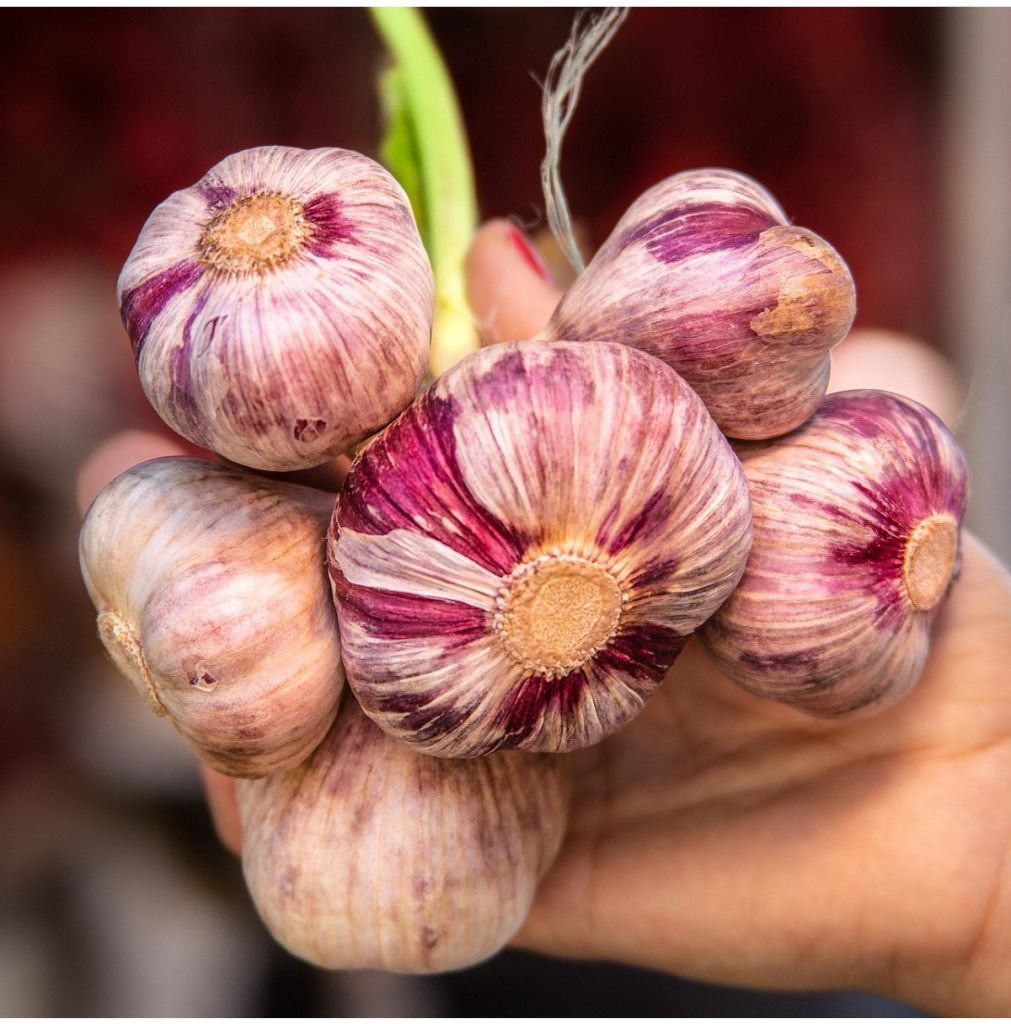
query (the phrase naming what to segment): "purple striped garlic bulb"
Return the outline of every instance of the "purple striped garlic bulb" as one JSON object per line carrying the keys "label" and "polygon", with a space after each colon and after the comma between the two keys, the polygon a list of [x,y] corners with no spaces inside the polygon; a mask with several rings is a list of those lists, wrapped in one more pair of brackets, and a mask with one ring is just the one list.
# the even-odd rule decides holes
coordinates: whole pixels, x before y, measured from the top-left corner
{"label": "purple striped garlic bulb", "polygon": [[967,470],[961,451],[946,427],[929,411],[911,400],[878,391],[848,391],[830,395],[807,425],[779,440],[737,446],[752,494],[754,542],[743,578],[734,593],[701,630],[701,639],[723,671],[748,691],[821,715],[833,715],[895,700],[915,684],[928,654],[930,629],[959,567],[959,532],[967,501]]}
{"label": "purple striped garlic bulb", "polygon": [[322,739],[334,718],[344,681],[335,613],[324,569],[324,537],[332,510],[333,496],[197,458],[169,457],[144,462],[120,475],[100,492],[87,513],[79,539],[83,579],[98,613],[98,634],[114,663],[158,715],[167,715],[199,758],[222,773],[254,777],[288,768],[304,760]]}
{"label": "purple striped garlic bulb", "polygon": [[250,149],[225,158],[192,187],[173,194],[151,213],[122,271],[118,289],[122,317],[133,346],[142,385],[155,410],[178,434],[243,466],[277,471],[309,468],[342,453],[398,415],[415,397],[425,370],[433,312],[434,279],[407,198],[397,182],[377,163],[359,154],[339,149],[302,150],[275,146]]}
{"label": "purple striped garlic bulb", "polygon": [[722,603],[740,576],[750,544],[749,499],[739,462],[695,394],[670,367],[625,345],[530,342],[497,346],[472,354],[452,369],[359,454],[338,497],[327,549],[349,683],[367,713],[390,734],[436,756],[475,756],[512,746],[535,751],[564,751],[595,743],[630,720],[653,693],[690,634]]}
{"label": "purple striped garlic bulb", "polygon": [[631,205],[585,271],[565,293],[542,336],[571,340],[613,341],[632,345],[670,364],[696,390],[725,435],[742,439],[761,439],[785,434],[812,416],[826,390],[829,374],[829,350],[847,334],[855,314],[855,290],[849,271],[835,251],[812,231],[792,226],[773,197],[752,179],[730,170],[709,169],[679,173],[648,190]]}
{"label": "purple striped garlic bulb", "polygon": [[255,906],[273,936],[294,955],[329,969],[375,968],[410,973],[426,973],[465,968],[494,954],[511,939],[527,916],[538,883],[559,850],[567,815],[569,786],[559,758],[506,750],[481,759],[455,760],[430,757],[394,741],[366,718],[353,700],[345,700],[330,733],[308,761],[282,774],[237,784],[237,796],[243,831],[243,869]]}

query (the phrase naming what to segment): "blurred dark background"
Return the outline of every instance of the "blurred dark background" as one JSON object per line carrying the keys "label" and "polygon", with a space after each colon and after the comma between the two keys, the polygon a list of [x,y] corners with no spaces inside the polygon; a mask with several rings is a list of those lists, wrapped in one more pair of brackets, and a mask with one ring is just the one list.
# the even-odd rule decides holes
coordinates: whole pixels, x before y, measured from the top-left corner
{"label": "blurred dark background", "polygon": [[[167,723],[151,717],[103,658],[76,565],[75,469],[97,442],[122,427],[158,427],[139,390],[114,300],[117,273],[151,208],[231,152],[258,144],[335,145],[375,154],[379,132],[375,82],[382,54],[368,17],[362,10],[7,10],[0,13],[0,818],[0,1013],[7,1015],[815,1015],[905,1015],[913,1011],[857,994],[783,995],[730,991],[606,965],[560,964],[511,952],[468,972],[432,979],[321,973],[287,957],[268,940],[245,899],[240,869],[213,838],[193,764]],[[977,251],[958,229],[967,208],[984,226],[1007,215],[982,201],[964,140],[988,134],[971,120],[1002,69],[974,79],[993,26],[935,9],[635,10],[588,77],[561,164],[571,206],[591,248],[600,243],[635,195],[672,172],[704,165],[732,166],[757,178],[775,194],[791,218],[827,237],[849,262],[858,286],[858,325],[914,333],[947,355],[975,380],[985,323],[966,324],[976,280],[959,254]],[[427,15],[456,81],[472,143],[482,216],[511,216],[534,235],[541,229],[539,81],[570,30],[572,10],[432,9]],[[1007,406],[1009,375],[979,402]],[[999,482],[993,521],[998,521],[1008,489]]]}

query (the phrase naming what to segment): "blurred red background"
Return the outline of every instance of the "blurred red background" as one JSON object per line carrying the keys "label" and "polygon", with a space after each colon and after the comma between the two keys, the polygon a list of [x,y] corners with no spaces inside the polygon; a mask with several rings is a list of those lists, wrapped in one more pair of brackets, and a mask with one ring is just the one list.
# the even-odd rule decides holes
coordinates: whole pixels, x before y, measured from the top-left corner
{"label": "blurred red background", "polygon": [[[635,195],[671,173],[697,166],[727,166],[750,173],[774,192],[792,218],[828,238],[850,263],[858,283],[861,321],[937,338],[941,228],[939,186],[940,12],[898,9],[636,10],[590,74],[564,151],[563,168],[574,214],[589,224],[592,243],[599,243]],[[374,81],[380,49],[365,12],[352,10],[26,10],[5,12],[0,77],[0,158],[5,170],[0,215],[6,227],[1,258],[6,262],[62,248],[80,248],[118,268],[151,208],[173,190],[192,183],[223,155],[256,144],[336,145],[374,153],[379,131]],[[569,31],[571,11],[442,9],[428,14],[456,81],[471,137],[483,215],[512,215],[536,225],[542,208],[537,167],[543,152],[538,80]]]}

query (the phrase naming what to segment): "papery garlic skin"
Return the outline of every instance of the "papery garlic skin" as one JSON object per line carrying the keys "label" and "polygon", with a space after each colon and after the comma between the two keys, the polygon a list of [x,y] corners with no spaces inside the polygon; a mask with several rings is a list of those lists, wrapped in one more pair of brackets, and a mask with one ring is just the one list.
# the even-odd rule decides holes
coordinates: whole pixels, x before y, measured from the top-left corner
{"label": "papery garlic skin", "polygon": [[742,580],[730,598],[700,631],[701,639],[724,672],[749,691],[821,715],[834,715],[894,702],[914,685],[929,652],[929,631],[959,566],[959,531],[969,495],[964,457],[947,428],[931,412],[911,400],[875,390],[832,393],[808,424],[780,440],[737,446],[752,494],[754,543]]}
{"label": "papery garlic skin", "polygon": [[338,499],[327,547],[348,681],[368,715],[398,739],[441,756],[473,756],[511,747],[540,751],[565,751],[597,742],[637,715],[690,635],[723,601],[740,577],[750,544],[749,499],[741,467],[699,399],[674,371],[651,357],[622,345],[526,342],[488,348],[461,361],[358,455]]}
{"label": "papery garlic skin", "polygon": [[256,907],[272,935],[293,954],[328,969],[376,968],[407,973],[428,973],[464,968],[497,953],[517,931],[527,915],[538,881],[552,862],[560,845],[567,815],[568,783],[558,758],[512,751],[466,761],[431,758],[391,739],[366,717],[354,701],[346,698],[333,729],[307,762],[286,773],[236,786],[243,833],[243,870]]}
{"label": "papery garlic skin", "polygon": [[835,251],[812,231],[791,225],[773,196],[750,178],[729,170],[707,169],[680,173],[649,189],[632,204],[581,276],[567,290],[542,336],[549,338],[620,342],[639,348],[673,366],[697,392],[724,433],[738,439],[762,439],[787,433],[812,415],[826,391],[830,366],[828,351],[847,334],[855,314],[855,289],[848,269]]}
{"label": "papery garlic skin", "polygon": [[167,714],[200,759],[224,774],[253,777],[288,768],[302,761],[320,741],[334,718],[344,681],[337,626],[324,568],[324,537],[334,497],[295,485],[262,479],[237,469],[199,459],[171,457],[148,461],[121,474],[99,493],[87,514],[79,540],[83,578],[97,610],[99,635],[113,660],[157,714]]}
{"label": "papery garlic skin", "polygon": [[132,342],[142,386],[156,411],[179,434],[244,466],[278,471],[308,468],[344,452],[395,417],[416,395],[424,374],[432,325],[434,288],[432,271],[403,189],[379,164],[357,153],[336,148],[305,150],[274,146],[247,150],[225,158],[194,186],[172,194],[150,215],[120,275],[118,294],[123,320]]}

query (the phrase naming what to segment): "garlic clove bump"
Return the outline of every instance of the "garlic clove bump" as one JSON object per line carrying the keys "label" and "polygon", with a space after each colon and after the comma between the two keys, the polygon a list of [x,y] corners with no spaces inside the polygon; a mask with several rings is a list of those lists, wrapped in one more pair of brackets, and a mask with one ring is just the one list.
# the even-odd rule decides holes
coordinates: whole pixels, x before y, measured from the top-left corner
{"label": "garlic clove bump", "polygon": [[303,487],[263,479],[238,469],[192,458],[170,457],[149,461],[124,472],[101,491],[87,513],[80,537],[80,560],[85,583],[98,612],[98,634],[114,662],[157,714],[167,714],[201,760],[228,775],[256,776],[288,768],[304,759],[322,738],[334,717],[344,681],[336,619],[324,569],[324,537],[333,502],[332,496]]}
{"label": "garlic clove bump", "polygon": [[560,759],[511,750],[467,761],[431,758],[389,738],[348,699],[328,736],[308,761],[286,773],[237,784],[237,795],[243,830],[243,868],[255,905],[271,933],[288,951],[321,967],[336,969],[370,968],[415,973],[455,970],[486,959],[504,946],[524,922],[538,883],[560,847],[567,813],[568,785]]}
{"label": "garlic clove bump", "polygon": [[697,391],[723,432],[737,439],[761,439],[785,434],[812,416],[826,390],[830,367],[829,350],[847,334],[855,314],[855,290],[849,271],[837,253],[814,232],[790,224],[776,200],[754,180],[730,170],[708,169],[680,173],[652,187],[633,203],[583,273],[564,295],[543,335],[548,338],[621,342],[636,347],[670,364]]}
{"label": "garlic clove bump", "polygon": [[823,716],[892,703],[913,686],[928,655],[930,628],[959,569],[959,529],[966,509],[968,490],[966,464],[955,439],[937,417],[913,401],[889,393],[864,390],[831,394],[808,424],[779,440],[737,446],[752,494],[754,543],[742,580],[729,599],[700,631],[701,639],[724,672],[749,691]]}
{"label": "garlic clove bump", "polygon": [[272,146],[247,150],[225,158],[192,187],[172,194],[151,214],[121,273],[118,290],[122,317],[133,346],[142,385],[155,410],[179,434],[242,465],[265,470],[293,470],[317,465],[343,452],[394,418],[415,397],[425,370],[433,313],[434,278],[405,193],[379,164],[360,154],[336,148],[309,150]]}
{"label": "garlic clove bump", "polygon": [[673,370],[646,354],[621,345],[527,342],[488,347],[457,364],[358,455],[337,501],[327,549],[349,683],[367,713],[394,737],[441,756],[474,756],[505,748],[561,752],[595,743],[634,717],[654,691],[689,636],[723,601],[740,577],[750,543],[749,493],[738,461],[696,395]]}

